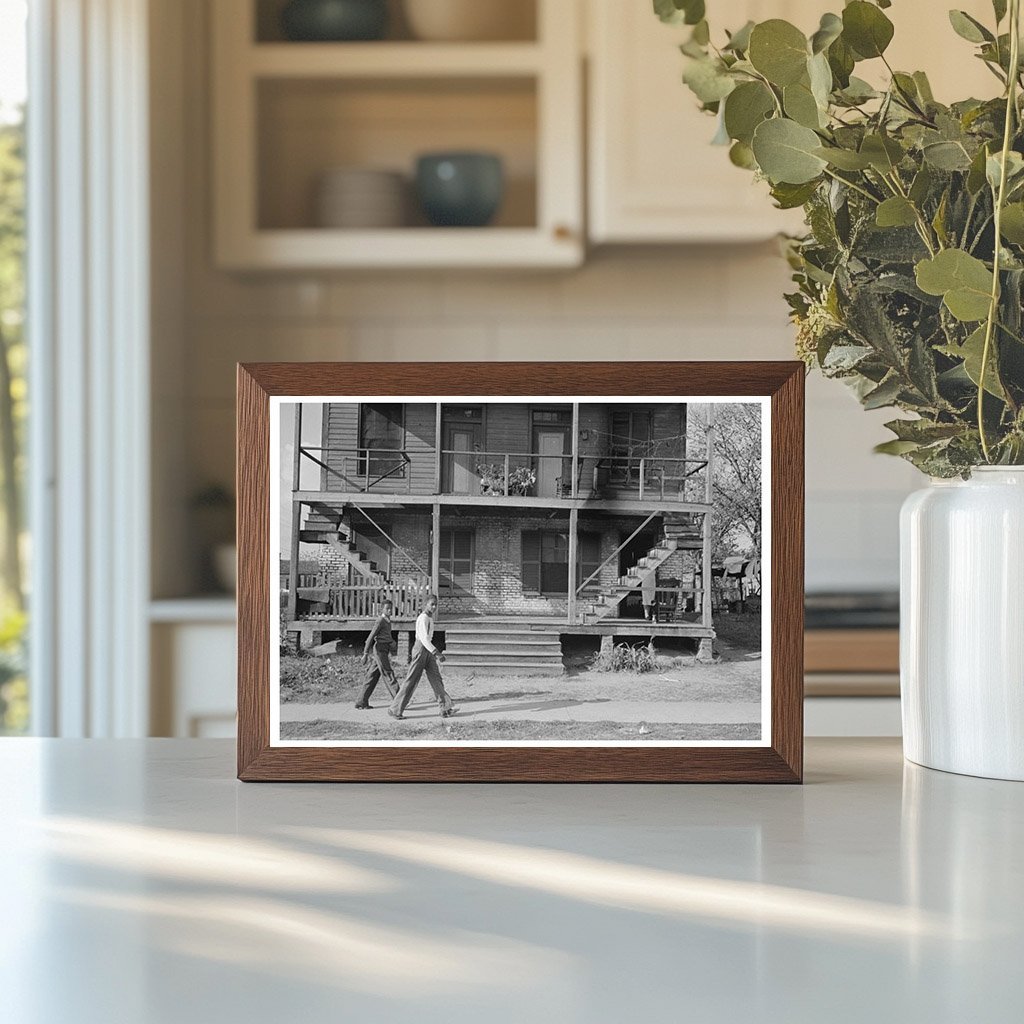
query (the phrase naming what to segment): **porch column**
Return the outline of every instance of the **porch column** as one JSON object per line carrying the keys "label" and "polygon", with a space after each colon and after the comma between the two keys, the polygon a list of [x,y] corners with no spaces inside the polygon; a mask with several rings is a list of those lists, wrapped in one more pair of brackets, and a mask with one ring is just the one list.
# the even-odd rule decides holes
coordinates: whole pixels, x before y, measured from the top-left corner
{"label": "porch column", "polygon": [[440,541],[441,523],[441,507],[439,503],[434,503],[432,509],[432,532],[431,555],[431,590],[436,596],[439,592]]}
{"label": "porch column", "polygon": [[579,474],[578,470],[579,460],[579,403],[574,401],[572,409],[572,436],[571,441],[572,463],[572,480],[570,493],[573,498],[578,497],[578,480]]}
{"label": "porch column", "polygon": [[577,622],[577,605],[576,588],[578,556],[578,509],[574,507],[570,510],[569,521],[568,576],[568,592],[567,615],[569,625]]}
{"label": "porch column", "polygon": [[[293,449],[293,462],[292,485],[293,492],[289,566],[289,580],[287,604],[287,621],[295,621],[297,613],[297,594],[301,515],[301,503],[293,499],[295,495],[300,489],[302,428],[302,404],[298,401],[295,405]],[[275,579],[281,568],[277,566],[271,568]]]}
{"label": "porch column", "polygon": [[438,402],[435,407],[435,494],[441,494],[442,470],[442,406]]}
{"label": "porch column", "polygon": [[[702,625],[709,628],[713,626],[712,597],[712,541],[711,528],[712,524],[711,509],[714,499],[714,453],[715,405],[709,403],[706,444],[706,457],[705,502],[708,509],[704,512],[701,575],[702,573]],[[698,652],[698,661],[709,661],[713,658],[712,643],[711,639],[701,639]]]}

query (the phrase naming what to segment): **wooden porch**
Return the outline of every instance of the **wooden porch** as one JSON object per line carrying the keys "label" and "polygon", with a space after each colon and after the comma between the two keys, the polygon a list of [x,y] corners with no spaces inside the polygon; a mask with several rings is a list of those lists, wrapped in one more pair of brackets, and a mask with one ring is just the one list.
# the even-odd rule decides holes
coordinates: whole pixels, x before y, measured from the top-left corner
{"label": "wooden porch", "polygon": [[[542,634],[557,634],[561,636],[663,637],[709,639],[714,638],[714,629],[699,622],[684,622],[656,623],[636,618],[608,619],[593,624],[569,623],[562,616],[501,616],[477,615],[438,619],[435,623],[435,631],[441,633],[451,630],[477,630],[482,632],[497,631],[504,628],[525,629]],[[376,621],[376,617],[351,617],[341,618],[324,615],[306,617],[287,624],[288,630],[303,633],[357,633],[370,631]],[[401,633],[415,629],[415,617],[396,617],[392,619],[393,628]]]}

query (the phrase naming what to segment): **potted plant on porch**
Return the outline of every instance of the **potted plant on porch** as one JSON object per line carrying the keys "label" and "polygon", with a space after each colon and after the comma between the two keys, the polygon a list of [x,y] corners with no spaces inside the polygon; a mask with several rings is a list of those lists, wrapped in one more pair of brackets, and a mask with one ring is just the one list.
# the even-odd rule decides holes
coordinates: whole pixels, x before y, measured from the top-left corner
{"label": "potted plant on porch", "polygon": [[[948,12],[951,25],[993,73],[994,96],[945,104],[937,101],[923,72],[893,70],[884,56],[895,31],[885,12],[891,0],[848,2],[839,14],[825,13],[810,36],[783,19],[749,23],[713,42],[703,0],[653,0],[662,21],[689,25],[684,80],[719,127],[716,141],[728,145],[730,160],[767,180],[779,208],[803,207],[808,233],[786,243],[796,288],[788,298],[797,334],[797,351],[808,366],[849,385],[867,409],[891,407],[904,413],[887,424],[894,437],[877,450],[906,459],[930,478],[930,485],[910,496],[902,512],[901,672],[905,753],[915,763],[965,773],[1024,780],[1024,154],[1021,120],[1020,0],[994,0],[987,25],[960,11]],[[864,60],[884,64],[889,85],[877,91],[855,74]]]}

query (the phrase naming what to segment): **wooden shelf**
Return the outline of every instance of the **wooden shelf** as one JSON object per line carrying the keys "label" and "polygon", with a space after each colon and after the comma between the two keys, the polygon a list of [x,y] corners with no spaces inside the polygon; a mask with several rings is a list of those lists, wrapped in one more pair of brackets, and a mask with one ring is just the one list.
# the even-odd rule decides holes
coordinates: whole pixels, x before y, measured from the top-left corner
{"label": "wooden shelf", "polygon": [[578,240],[571,237],[547,239],[531,228],[485,228],[467,229],[445,228],[409,228],[375,231],[354,231],[315,229],[256,231],[239,239],[237,246],[221,246],[220,265],[230,269],[249,269],[253,267],[292,269],[314,269],[319,267],[356,268],[375,266],[402,268],[437,266],[474,268],[482,266],[519,268],[540,267],[573,267],[579,263]]}
{"label": "wooden shelf", "polygon": [[543,71],[544,51],[536,43],[487,43],[441,44],[414,42],[385,42],[381,43],[265,43],[251,45],[241,59],[255,78],[285,77],[290,78],[403,78],[425,76],[436,78],[472,76],[481,77],[535,76]]}
{"label": "wooden shelf", "polygon": [[[399,40],[358,43],[257,42],[254,0],[220,0],[211,6],[214,103],[212,119],[214,250],[218,266],[234,270],[377,268],[552,268],[580,266],[584,257],[582,122],[582,52],[579,9],[565,0],[537,0],[536,40],[450,44]],[[411,208],[406,227],[374,230],[336,230],[316,227],[315,195],[323,173],[337,167],[364,167],[396,171],[411,177],[419,154],[446,150],[477,150],[497,153],[505,164],[506,196],[492,226],[476,229],[437,229],[417,224],[423,212]]]}

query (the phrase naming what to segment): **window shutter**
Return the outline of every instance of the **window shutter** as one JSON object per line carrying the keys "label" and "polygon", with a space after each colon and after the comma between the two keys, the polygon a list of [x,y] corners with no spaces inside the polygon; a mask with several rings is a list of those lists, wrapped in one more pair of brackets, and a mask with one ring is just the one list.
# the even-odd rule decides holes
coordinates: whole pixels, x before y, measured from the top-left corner
{"label": "window shutter", "polygon": [[522,585],[523,591],[529,593],[540,593],[540,532],[533,530],[522,531],[521,537],[522,549],[521,569]]}

